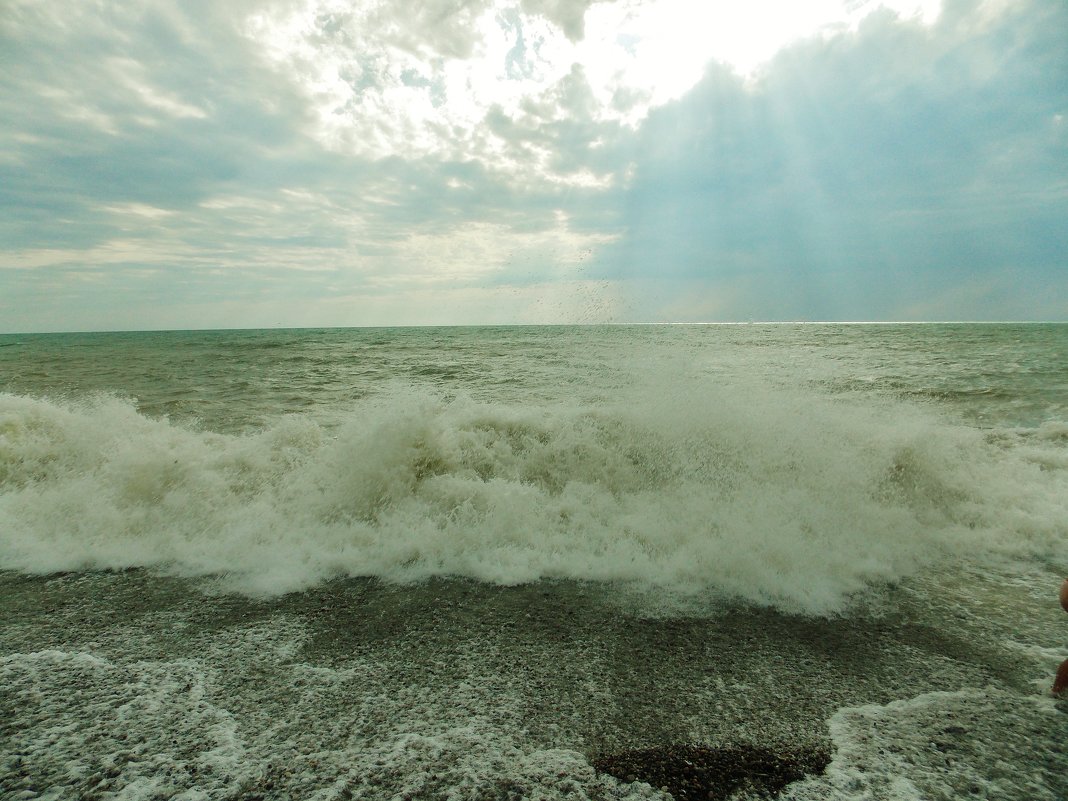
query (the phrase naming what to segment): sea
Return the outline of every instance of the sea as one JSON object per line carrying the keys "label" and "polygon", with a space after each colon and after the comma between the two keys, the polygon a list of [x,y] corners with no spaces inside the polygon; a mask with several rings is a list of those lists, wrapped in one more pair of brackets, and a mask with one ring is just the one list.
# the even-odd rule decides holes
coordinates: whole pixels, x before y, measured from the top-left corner
{"label": "sea", "polygon": [[987,323],[375,328],[0,335],[0,799],[387,799],[391,801],[702,799],[1065,801],[1068,797],[1068,701],[1051,693],[1054,674],[1068,655],[1068,618],[1056,599],[1068,570],[1068,324]]}

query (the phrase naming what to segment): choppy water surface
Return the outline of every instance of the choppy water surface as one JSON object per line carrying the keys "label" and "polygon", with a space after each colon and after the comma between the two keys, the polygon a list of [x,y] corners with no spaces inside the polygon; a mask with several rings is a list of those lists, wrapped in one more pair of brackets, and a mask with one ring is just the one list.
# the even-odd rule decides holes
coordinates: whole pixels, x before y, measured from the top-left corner
{"label": "choppy water surface", "polygon": [[592,768],[600,755],[676,744],[810,746],[831,755],[827,771],[786,788],[792,798],[1063,798],[1068,792],[1068,718],[1048,693],[1054,670],[1068,654],[1068,617],[1056,606],[1056,589],[1068,569],[1068,325],[755,326],[700,327],[383,329],[3,336],[0,349],[0,564],[2,584],[0,792],[14,797],[587,798],[661,797],[640,775],[613,777]]}

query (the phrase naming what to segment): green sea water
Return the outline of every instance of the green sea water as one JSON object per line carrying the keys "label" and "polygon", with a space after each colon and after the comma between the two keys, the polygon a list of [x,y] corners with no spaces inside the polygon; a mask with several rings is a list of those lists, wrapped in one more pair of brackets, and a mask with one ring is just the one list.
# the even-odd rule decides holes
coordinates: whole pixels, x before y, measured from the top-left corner
{"label": "green sea water", "polygon": [[1068,619],[1055,600],[1068,566],[1068,324],[828,325],[273,330],[0,336],[0,720],[0,794],[6,798],[655,798],[682,791],[595,770],[603,755],[672,745],[804,747],[828,753],[829,767],[783,791],[794,799],[1060,799],[1068,795],[1068,716],[1048,690],[1058,663],[1068,657]]}

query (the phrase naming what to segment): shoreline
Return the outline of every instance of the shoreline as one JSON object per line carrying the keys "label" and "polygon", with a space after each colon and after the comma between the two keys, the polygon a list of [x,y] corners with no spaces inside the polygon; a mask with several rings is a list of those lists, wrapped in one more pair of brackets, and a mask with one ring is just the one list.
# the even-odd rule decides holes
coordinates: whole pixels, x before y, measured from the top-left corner
{"label": "shoreline", "polygon": [[[26,721],[33,710],[16,707],[4,737],[18,742],[20,766],[38,787],[61,780],[60,765],[80,760],[91,775],[117,769],[110,743],[120,732],[120,720],[100,719],[112,696],[136,707],[151,697],[157,711],[141,722],[169,725],[186,755],[182,764],[200,768],[172,781],[172,789],[212,791],[272,775],[268,797],[303,796],[336,782],[362,787],[344,764],[360,764],[380,789],[418,784],[430,797],[457,782],[514,783],[561,771],[591,798],[624,798],[646,785],[607,778],[592,766],[638,751],[667,771],[665,755],[684,747],[725,754],[733,749],[834,756],[843,750],[833,723],[846,710],[873,709],[884,715],[920,714],[907,705],[971,703],[960,688],[985,688],[994,714],[1012,716],[1013,698],[1039,700],[1027,661],[975,627],[982,607],[957,611],[952,627],[936,628],[928,618],[954,613],[924,608],[919,584],[888,589],[885,601],[852,617],[806,618],[758,608],[726,606],[704,617],[656,617],[622,606],[611,586],[559,581],[504,587],[437,578],[414,585],[390,585],[374,579],[347,579],[266,601],[204,592],[210,581],[158,577],[144,570],[42,577],[0,573],[3,660],[21,693],[35,688],[45,713]],[[223,726],[254,773],[206,780],[201,763],[222,747],[205,735]],[[34,736],[67,719],[89,720],[87,740],[63,734],[60,749],[33,749]],[[969,730],[990,743],[1017,724],[1007,718],[1001,729]],[[1052,723],[1068,730],[1068,706],[1061,704]],[[70,695],[72,677],[82,676],[81,700]],[[265,769],[280,762],[294,768],[288,777]],[[481,755],[483,769],[467,764],[465,754]]]}

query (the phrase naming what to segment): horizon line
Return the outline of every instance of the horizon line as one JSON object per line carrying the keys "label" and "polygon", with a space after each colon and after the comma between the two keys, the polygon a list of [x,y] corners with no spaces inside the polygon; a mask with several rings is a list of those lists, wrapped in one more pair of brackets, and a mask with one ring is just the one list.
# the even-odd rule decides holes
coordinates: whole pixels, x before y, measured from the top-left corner
{"label": "horizon line", "polygon": [[0,332],[1,337],[74,334],[173,333],[260,331],[295,331],[363,329],[367,330],[473,328],[583,328],[676,326],[681,327],[746,326],[847,325],[851,326],[874,325],[886,326],[899,325],[1067,325],[1068,320],[817,320],[738,320],[734,321],[676,321],[577,323],[471,323],[372,325],[291,325],[173,328],[74,329]]}

